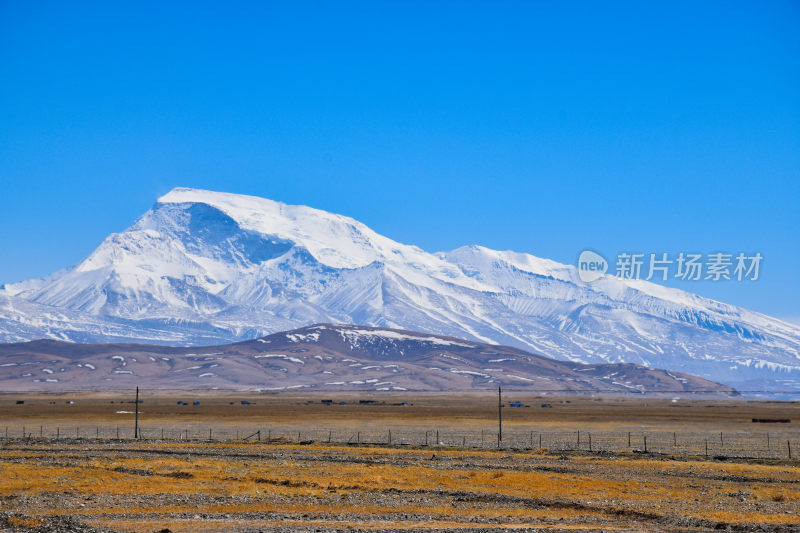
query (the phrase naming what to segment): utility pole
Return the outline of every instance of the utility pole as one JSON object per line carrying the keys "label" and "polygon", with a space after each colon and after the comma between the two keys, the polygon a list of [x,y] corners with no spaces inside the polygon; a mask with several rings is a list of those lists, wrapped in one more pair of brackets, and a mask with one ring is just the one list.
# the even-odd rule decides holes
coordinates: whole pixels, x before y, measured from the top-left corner
{"label": "utility pole", "polygon": [[502,402],[501,387],[498,387],[498,448],[500,447],[502,440]]}
{"label": "utility pole", "polygon": [[139,388],[137,385],[136,390],[135,413],[135,427],[134,438],[137,439],[139,438],[138,424],[139,412]]}

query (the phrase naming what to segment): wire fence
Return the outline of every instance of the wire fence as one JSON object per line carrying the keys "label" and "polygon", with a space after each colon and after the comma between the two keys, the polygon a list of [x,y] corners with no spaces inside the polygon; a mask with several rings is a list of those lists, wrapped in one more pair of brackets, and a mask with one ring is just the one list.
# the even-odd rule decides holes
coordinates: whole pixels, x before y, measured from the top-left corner
{"label": "wire fence", "polygon": [[797,459],[800,454],[800,431],[744,432],[728,433],[720,432],[610,431],[544,431],[515,429],[503,432],[500,439],[496,429],[477,431],[355,428],[341,429],[298,429],[294,427],[279,427],[227,426],[202,428],[195,425],[184,428],[172,427],[139,426],[137,436],[135,427],[130,425],[62,426],[24,425],[3,427],[0,437],[6,440],[64,439],[69,440],[110,440],[187,441],[216,443],[233,442],[290,443],[308,444],[315,443],[444,447],[471,449],[534,450],[543,449],[550,452],[580,451],[596,453],[644,453],[686,457],[691,456],[761,459]]}

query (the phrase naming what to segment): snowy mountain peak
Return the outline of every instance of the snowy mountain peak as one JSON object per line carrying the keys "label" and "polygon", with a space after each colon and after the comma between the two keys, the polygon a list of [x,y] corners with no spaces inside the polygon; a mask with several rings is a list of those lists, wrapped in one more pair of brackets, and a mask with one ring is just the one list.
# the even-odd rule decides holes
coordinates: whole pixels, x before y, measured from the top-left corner
{"label": "snowy mountain peak", "polygon": [[162,197],[126,231],[110,235],[79,265],[44,278],[0,287],[0,340],[17,341],[45,337],[89,341],[133,340],[203,344],[236,341],[316,323],[344,323],[408,330],[512,346],[568,361],[607,363],[627,362],[693,373],[732,384],[781,381],[784,387],[800,382],[800,328],[760,314],[648,282],[605,276],[591,285],[579,281],[574,267],[522,253],[470,246],[435,254],[386,238],[352,218],[304,206],[295,206],[257,197],[177,187]]}
{"label": "snowy mountain peak", "polygon": [[258,197],[185,188],[176,188],[160,198],[157,204],[203,204],[218,210],[229,217],[242,229],[303,245],[318,261],[335,268],[358,268],[390,256],[396,250],[414,249],[395,242],[376,233],[363,224],[351,218],[304,206],[286,204]]}

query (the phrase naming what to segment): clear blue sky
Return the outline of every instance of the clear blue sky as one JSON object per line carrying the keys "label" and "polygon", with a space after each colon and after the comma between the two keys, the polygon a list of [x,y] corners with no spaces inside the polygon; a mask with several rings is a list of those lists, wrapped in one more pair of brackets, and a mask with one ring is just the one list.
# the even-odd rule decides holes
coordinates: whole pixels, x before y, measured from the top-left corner
{"label": "clear blue sky", "polygon": [[41,276],[80,261],[110,232],[123,230],[174,185],[251,194],[351,215],[391,238],[437,252],[473,242],[497,249],[513,249],[572,264],[585,247],[613,256],[622,250],[646,252],[761,252],[765,258],[759,282],[671,282],[678,287],[780,317],[800,317],[800,5],[795,1],[743,2],[440,2],[357,3],[121,2],[0,2],[0,283]]}

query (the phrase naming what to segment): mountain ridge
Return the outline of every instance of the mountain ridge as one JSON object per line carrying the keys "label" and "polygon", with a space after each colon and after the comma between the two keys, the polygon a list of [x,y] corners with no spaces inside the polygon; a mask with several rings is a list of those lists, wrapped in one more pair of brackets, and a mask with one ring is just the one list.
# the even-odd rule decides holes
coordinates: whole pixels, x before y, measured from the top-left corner
{"label": "mountain ridge", "polygon": [[304,206],[292,206],[256,197],[177,187],[162,197],[126,231],[109,235],[82,263],[47,277],[0,287],[0,341],[29,340],[38,336],[87,341],[142,340],[146,342],[201,345],[235,341],[315,323],[350,323],[414,330],[512,346],[575,362],[627,362],[680,370],[733,383],[773,384],[781,379],[800,390],[800,327],[754,312],[646,281],[621,279],[607,275],[591,284],[581,282],[574,267],[522,253],[495,250],[473,245],[433,254],[386,238],[351,218]]}

